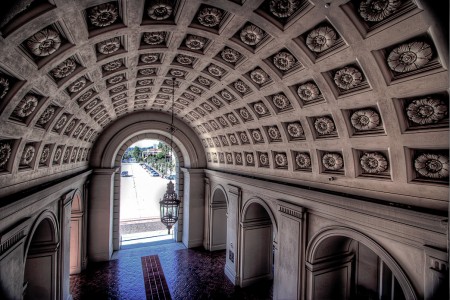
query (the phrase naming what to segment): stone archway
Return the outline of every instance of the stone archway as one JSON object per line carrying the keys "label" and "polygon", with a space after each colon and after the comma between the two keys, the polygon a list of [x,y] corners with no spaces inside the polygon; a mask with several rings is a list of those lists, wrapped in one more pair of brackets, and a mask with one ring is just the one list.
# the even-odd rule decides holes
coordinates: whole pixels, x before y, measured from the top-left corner
{"label": "stone archway", "polygon": [[28,236],[24,258],[25,263],[24,274],[24,290],[23,299],[58,299],[59,285],[58,268],[59,234],[57,218],[49,211],[45,211],[37,217]]}
{"label": "stone archway", "polygon": [[[364,290],[373,290],[374,295],[383,299],[417,299],[415,291],[406,275],[392,256],[375,241],[369,237],[351,228],[339,227],[331,227],[323,230],[313,237],[306,250],[306,299],[319,299],[326,298],[332,294],[333,299],[349,299],[355,296],[357,287],[361,282]],[[373,273],[373,278],[365,278],[363,283],[358,277],[358,267],[363,264],[366,273]],[[369,289],[363,285],[372,286]],[[378,279],[379,282],[370,282]]]}
{"label": "stone archway", "polygon": [[[120,178],[120,172],[116,172],[114,175],[114,190],[113,199],[114,203],[113,220],[113,250],[119,250],[120,246],[120,195],[121,191]],[[121,162],[123,155],[127,149],[137,141],[148,139],[158,140],[167,144],[170,144],[170,139],[157,133],[151,132],[147,133],[142,133],[129,139],[122,144],[114,160],[114,165],[118,167],[121,166]],[[181,150],[176,144],[173,144],[173,149],[176,160],[176,165],[175,167],[177,176],[175,189],[180,198],[183,196],[184,190],[184,175],[180,168],[185,168],[185,160]],[[179,225],[183,223],[183,203],[180,204],[180,215],[179,220],[174,227],[174,236],[176,241],[181,241],[182,233],[182,226]]]}
{"label": "stone archway", "polygon": [[227,214],[228,200],[225,189],[219,184],[213,191],[208,207],[208,214],[209,218],[208,222],[209,240],[209,251],[221,250],[226,249],[227,227]]}
{"label": "stone archway", "polygon": [[[170,144],[170,134],[168,130],[170,126],[171,116],[165,113],[155,112],[140,112],[129,115],[118,120],[105,129],[97,141],[91,155],[91,164],[94,169],[91,185],[89,213],[89,255],[91,260],[98,261],[109,260],[113,251],[119,248],[118,204],[117,200],[120,194],[118,187],[118,171],[123,153],[132,144],[142,139],[156,139]],[[195,132],[186,124],[179,119],[175,119],[174,124],[177,129],[173,135],[173,146],[175,154],[178,158],[178,164],[177,168],[181,169],[179,180],[178,191],[183,207],[180,221],[178,228],[178,240],[182,240],[187,247],[201,246],[203,239],[203,197],[204,193],[203,170],[206,166],[206,159],[202,144]],[[98,193],[100,188],[103,193]]]}
{"label": "stone archway", "polygon": [[86,265],[86,220],[86,202],[79,189],[74,195],[72,199],[71,209],[70,232],[70,274],[77,274],[81,272]]}
{"label": "stone archway", "polygon": [[254,198],[246,202],[242,210],[242,220],[240,224],[240,266],[239,270],[240,274],[240,279],[239,286],[244,287],[259,281],[273,278],[273,267],[274,261],[273,248],[273,244],[277,234],[277,223],[272,211],[263,199]]}

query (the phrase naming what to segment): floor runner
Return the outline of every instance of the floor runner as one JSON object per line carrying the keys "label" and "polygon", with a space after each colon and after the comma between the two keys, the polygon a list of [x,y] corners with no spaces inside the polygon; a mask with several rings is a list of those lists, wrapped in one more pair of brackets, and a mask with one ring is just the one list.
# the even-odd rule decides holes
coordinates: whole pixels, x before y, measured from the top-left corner
{"label": "floor runner", "polygon": [[141,257],[143,273],[144,277],[146,294],[147,300],[170,300],[171,298],[167,283],[162,269],[158,255],[152,255],[150,256]]}

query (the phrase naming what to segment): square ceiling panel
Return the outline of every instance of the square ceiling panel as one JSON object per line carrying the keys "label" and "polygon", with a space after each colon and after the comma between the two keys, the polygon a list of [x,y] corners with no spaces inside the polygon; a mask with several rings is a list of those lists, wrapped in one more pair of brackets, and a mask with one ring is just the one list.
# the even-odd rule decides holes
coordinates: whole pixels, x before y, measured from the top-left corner
{"label": "square ceiling panel", "polygon": [[179,8],[179,1],[175,0],[146,0],[144,6],[142,21],[141,25],[157,25],[161,24],[168,25],[175,25],[175,17]]}
{"label": "square ceiling panel", "polygon": [[276,26],[282,30],[284,30],[289,27],[292,23],[313,8],[315,6],[307,0],[266,0],[254,11],[258,14],[265,18]]}
{"label": "square ceiling panel", "polygon": [[214,33],[219,34],[230,20],[230,13],[222,9],[208,5],[202,4],[198,10],[190,26],[190,27],[207,31]]}
{"label": "square ceiling panel", "polygon": [[239,29],[231,39],[234,42],[254,53],[261,49],[264,45],[268,43],[271,37],[268,33],[259,27],[252,23],[248,22]]}

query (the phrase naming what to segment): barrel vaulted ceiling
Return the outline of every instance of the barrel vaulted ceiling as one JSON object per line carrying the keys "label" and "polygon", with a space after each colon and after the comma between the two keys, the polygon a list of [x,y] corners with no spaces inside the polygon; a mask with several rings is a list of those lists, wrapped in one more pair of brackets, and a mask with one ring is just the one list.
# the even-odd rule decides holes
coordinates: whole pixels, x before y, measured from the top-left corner
{"label": "barrel vaulted ceiling", "polygon": [[6,187],[48,176],[87,168],[90,150],[103,129],[119,118],[132,116],[132,112],[145,110],[170,112],[173,81],[175,77],[175,115],[195,129],[204,146],[209,168],[241,173],[362,195],[383,197],[394,202],[443,210],[447,204],[448,162],[448,49],[445,30],[448,24],[421,1],[405,0],[254,0],[205,1],[193,0],[123,0],[113,1],[21,0],[4,6],[0,27],[0,185]]}

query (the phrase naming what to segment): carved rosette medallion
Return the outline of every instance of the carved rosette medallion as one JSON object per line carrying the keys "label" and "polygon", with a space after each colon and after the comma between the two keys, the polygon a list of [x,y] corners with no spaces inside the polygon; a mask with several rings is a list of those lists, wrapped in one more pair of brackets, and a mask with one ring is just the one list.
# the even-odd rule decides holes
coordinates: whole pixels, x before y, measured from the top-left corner
{"label": "carved rosette medallion", "polygon": [[264,35],[264,31],[260,28],[254,25],[249,25],[240,31],[240,39],[246,44],[252,46],[257,45],[262,39]]}
{"label": "carved rosette medallion", "polygon": [[406,109],[408,119],[417,124],[422,125],[426,125],[436,123],[440,121],[446,117],[448,113],[448,106],[441,100],[432,98],[427,98],[413,100]]}
{"label": "carved rosette medallion", "polygon": [[57,51],[61,45],[61,39],[59,33],[56,31],[48,28],[40,31],[35,34],[26,41],[26,44],[31,53],[37,56],[43,57],[44,56],[48,56],[53,53]]}
{"label": "carved rosette medallion", "polygon": [[335,31],[331,27],[327,26],[322,26],[313,30],[307,35],[306,42],[307,47],[312,51],[320,53],[330,48],[335,44],[337,39],[337,35]]}
{"label": "carved rosette medallion", "polygon": [[26,95],[19,103],[15,109],[14,110],[14,114],[19,117],[24,118],[28,116],[33,113],[33,112],[36,108],[38,104],[38,98],[33,95]]}
{"label": "carved rosette medallion", "polygon": [[363,76],[361,72],[357,69],[353,67],[344,67],[344,68],[337,71],[334,76],[334,81],[338,87],[344,90],[348,90],[355,87],[362,82],[363,78]]}
{"label": "carved rosette medallion", "polygon": [[297,153],[295,157],[295,161],[298,168],[301,169],[306,169],[311,168],[311,159],[308,153]]}
{"label": "carved rosette medallion", "polygon": [[213,27],[219,25],[223,17],[222,13],[219,9],[206,7],[208,8],[203,8],[199,13],[197,17],[197,19],[201,25],[208,27]]}
{"label": "carved rosette medallion", "polygon": [[433,52],[429,44],[419,41],[415,41],[417,42],[406,43],[399,46],[392,50],[389,55],[387,59],[388,66],[394,71],[401,73],[412,71],[419,69],[426,65],[431,59],[433,55]]}
{"label": "carved rosette medallion", "polygon": [[97,6],[91,9],[88,16],[92,24],[93,25],[99,27],[104,27],[108,26],[112,24],[117,20],[118,16],[118,10],[116,6],[110,3],[106,3]]}
{"label": "carved rosette medallion", "polygon": [[379,114],[375,111],[371,109],[362,109],[364,110],[359,110],[353,113],[350,118],[352,126],[356,129],[359,130],[370,130],[375,128],[380,125],[380,118]]}
{"label": "carved rosette medallion", "polygon": [[360,163],[361,167],[365,173],[374,174],[378,174],[383,172],[387,170],[388,166],[388,162],[386,158],[385,158],[383,154],[376,152],[367,152],[362,155],[360,159]]}
{"label": "carved rosette medallion", "polygon": [[444,155],[427,153],[424,153],[417,157],[414,162],[414,167],[417,172],[422,176],[426,178],[435,179],[441,179],[449,177],[449,160],[448,156]]}
{"label": "carved rosette medallion", "polygon": [[322,163],[325,168],[326,169],[332,171],[337,171],[342,169],[344,165],[344,162],[342,156],[338,153],[328,153],[323,155],[322,159]]}

